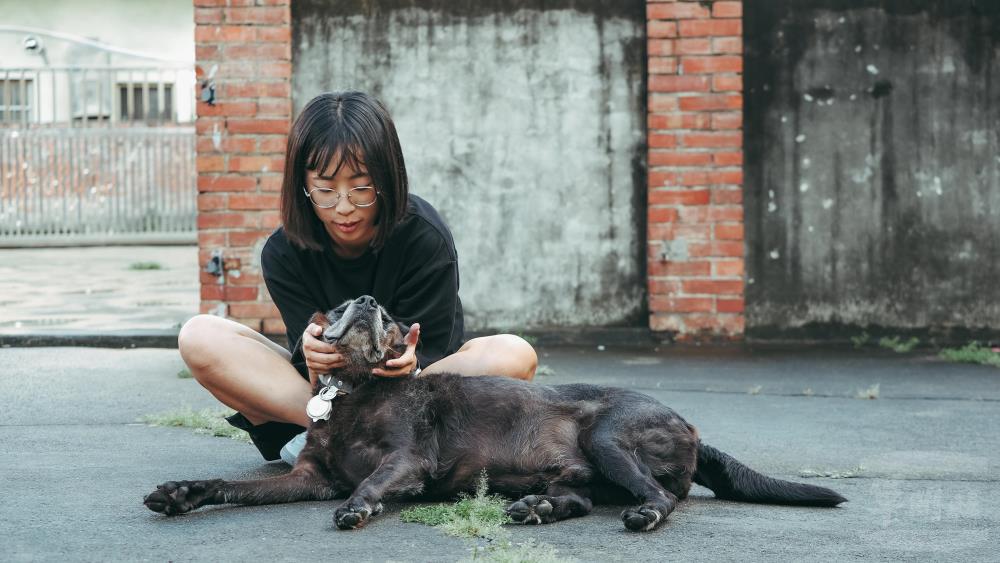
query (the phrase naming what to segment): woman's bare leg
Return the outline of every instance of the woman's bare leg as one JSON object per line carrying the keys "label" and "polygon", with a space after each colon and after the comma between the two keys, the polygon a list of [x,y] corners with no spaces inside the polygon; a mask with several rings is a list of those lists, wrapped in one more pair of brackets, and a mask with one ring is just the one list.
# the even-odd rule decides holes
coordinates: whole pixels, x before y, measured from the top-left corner
{"label": "woman's bare leg", "polygon": [[529,381],[533,378],[537,364],[537,356],[531,345],[517,335],[501,334],[471,339],[466,342],[460,350],[432,364],[421,371],[421,375],[430,375],[436,373],[456,373],[467,376],[486,375],[498,375]]}
{"label": "woman's bare leg", "polygon": [[289,362],[289,352],[255,331],[236,322],[212,315],[198,315],[189,320],[181,329],[178,340],[180,354],[198,382],[223,403],[241,413],[254,425],[270,421],[286,422],[307,426],[309,421],[304,408],[311,396],[310,385]]}

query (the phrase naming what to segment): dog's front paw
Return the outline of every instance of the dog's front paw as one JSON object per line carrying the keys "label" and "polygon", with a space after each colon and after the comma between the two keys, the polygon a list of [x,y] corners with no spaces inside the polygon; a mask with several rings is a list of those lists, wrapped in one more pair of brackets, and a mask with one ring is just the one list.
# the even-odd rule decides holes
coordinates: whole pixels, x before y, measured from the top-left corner
{"label": "dog's front paw", "polygon": [[553,506],[548,497],[537,495],[529,495],[509,505],[506,510],[508,516],[515,522],[527,524],[538,524],[549,523],[555,521],[553,513]]}
{"label": "dog's front paw", "polygon": [[365,500],[351,498],[335,510],[334,518],[335,525],[341,530],[352,529],[358,529],[367,524],[371,517],[377,516],[383,509],[382,503],[377,503],[373,509]]}
{"label": "dog's front paw", "polygon": [[627,508],[623,512],[621,517],[626,528],[631,531],[649,531],[658,527],[666,518],[667,510],[663,507],[657,506],[656,504],[648,502],[640,506]]}
{"label": "dog's front paw", "polygon": [[170,481],[157,486],[156,490],[144,497],[144,505],[152,511],[162,513],[168,516],[182,514],[199,507],[211,500],[215,500],[221,480],[210,480],[206,481],[182,481],[178,482]]}

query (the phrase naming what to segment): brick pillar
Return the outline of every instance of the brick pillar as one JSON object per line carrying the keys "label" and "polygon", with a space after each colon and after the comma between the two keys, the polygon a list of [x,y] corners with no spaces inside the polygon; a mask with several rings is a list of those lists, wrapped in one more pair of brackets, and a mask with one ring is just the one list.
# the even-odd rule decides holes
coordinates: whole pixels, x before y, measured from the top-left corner
{"label": "brick pillar", "polygon": [[[287,136],[290,124],[291,36],[289,0],[194,0],[195,16],[196,65],[202,78],[207,78],[214,66],[215,103],[197,102],[198,241],[201,272],[201,310],[226,316],[267,334],[281,334],[285,330],[261,280],[258,250],[267,236],[279,223],[279,195]],[[216,276],[203,270],[206,263],[219,251],[223,260],[223,275]]]}
{"label": "brick pillar", "polygon": [[743,172],[742,127],[742,1],[647,1],[648,73],[648,165],[648,281],[651,330],[668,332],[680,339],[711,337],[738,338],[744,333],[744,239],[742,193]]}

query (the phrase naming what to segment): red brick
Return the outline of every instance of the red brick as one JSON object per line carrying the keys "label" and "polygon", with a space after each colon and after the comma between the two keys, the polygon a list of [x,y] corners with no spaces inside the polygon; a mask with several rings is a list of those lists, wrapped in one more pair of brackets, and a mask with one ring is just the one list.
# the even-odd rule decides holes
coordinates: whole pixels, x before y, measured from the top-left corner
{"label": "red brick", "polygon": [[680,292],[680,280],[658,280],[650,279],[648,282],[648,290],[651,295],[658,295],[678,293]]}
{"label": "red brick", "polygon": [[197,225],[199,229],[227,228],[240,227],[252,227],[256,226],[256,217],[249,214],[239,213],[199,213],[197,219]]}
{"label": "red brick", "polygon": [[685,328],[689,333],[698,332],[703,332],[724,335],[739,335],[743,333],[745,328],[744,323],[744,317],[741,315],[688,315],[684,317]]}
{"label": "red brick", "polygon": [[675,52],[680,55],[705,55],[712,54],[712,47],[710,38],[689,38],[675,40]]}
{"label": "red brick", "polygon": [[[711,85],[709,77],[702,76],[680,75],[671,75],[667,76],[659,75],[649,77],[649,83],[648,87],[651,92],[709,92]],[[680,101],[683,108],[683,97]]]}
{"label": "red brick", "polygon": [[654,93],[650,93],[648,97],[648,110],[651,112],[668,111],[666,112],[677,111],[679,107],[677,96],[672,94]]}
{"label": "red brick", "polygon": [[721,184],[738,185],[742,185],[744,177],[743,171],[738,169],[736,170],[714,170],[708,173],[708,183],[716,185]]}
{"label": "red brick", "polygon": [[712,275],[716,277],[742,277],[744,273],[744,259],[719,260],[712,263],[713,267],[713,271]]}
{"label": "red brick", "polygon": [[730,298],[717,298],[716,303],[716,310],[720,313],[743,313],[745,308],[745,303],[743,298]]}
{"label": "red brick", "polygon": [[224,118],[218,117],[199,117],[195,123],[195,127],[196,133],[200,135],[211,134],[216,130],[222,130],[225,126],[225,122]]}
{"label": "red brick", "polygon": [[201,285],[200,290],[200,296],[201,300],[222,300],[224,297],[224,286],[216,284],[207,284],[205,285]]}
{"label": "red brick", "polygon": [[742,128],[742,122],[743,116],[741,112],[716,112],[711,115],[712,128],[717,130],[738,129]]}
{"label": "red brick", "polygon": [[704,279],[700,280],[682,280],[682,289],[683,293],[688,294],[734,295],[740,295],[743,291],[743,282],[740,280],[719,280]]}
{"label": "red brick", "polygon": [[686,147],[702,147],[706,148],[727,147],[738,148],[742,146],[743,136],[741,132],[700,132],[696,133],[684,133],[680,135],[681,144]]}
{"label": "red brick", "polygon": [[259,101],[257,110],[260,117],[280,117],[289,118],[292,112],[291,99],[277,99],[275,100]]}
{"label": "red brick", "polygon": [[224,10],[224,13],[227,23],[252,24],[272,24],[287,23],[289,20],[289,10],[285,7],[251,7],[249,8],[228,8]]}
{"label": "red brick", "polygon": [[647,3],[647,20],[671,19],[707,18],[711,16],[711,11],[706,7],[697,2],[672,2],[668,3]]}
{"label": "red brick", "polygon": [[276,61],[272,62],[261,62],[258,67],[257,72],[257,76],[264,78],[278,78],[291,77],[291,62],[287,61]]}
{"label": "red brick", "polygon": [[274,153],[283,154],[286,152],[287,136],[281,135],[275,135],[273,136],[261,136],[258,138],[259,146],[259,151],[262,153]]}
{"label": "red brick", "polygon": [[709,206],[697,206],[681,207],[679,210],[679,221],[687,223],[722,222],[739,222],[743,221],[743,209],[742,205],[711,205]]}
{"label": "red brick", "polygon": [[275,194],[232,194],[229,199],[229,208],[233,210],[271,210],[278,209],[279,203],[279,196]]}
{"label": "red brick", "polygon": [[647,21],[647,38],[672,38],[677,36],[678,30],[678,26],[676,22],[656,21]]}
{"label": "red brick", "polygon": [[267,238],[271,234],[271,230],[263,230],[256,229],[250,230],[233,231],[229,232],[229,238],[230,244],[234,247],[252,247],[262,240]]}
{"label": "red brick", "polygon": [[216,155],[197,155],[196,160],[196,168],[198,172],[220,172],[225,170],[225,161],[224,156]]}
{"label": "red brick", "polygon": [[709,297],[682,297],[651,295],[649,301],[650,311],[657,312],[687,313],[704,312],[714,312],[714,299]]}
{"label": "red brick", "polygon": [[681,190],[653,189],[649,194],[648,200],[649,204],[707,205],[710,199],[710,194],[708,189],[687,189]]}
{"label": "red brick", "polygon": [[255,273],[242,271],[240,277],[233,277],[231,276],[227,278],[227,284],[237,286],[254,286],[259,287],[263,285],[263,280],[259,273]]}
{"label": "red brick", "polygon": [[716,37],[712,39],[712,52],[715,54],[742,54],[743,50],[743,41],[741,37]]}
{"label": "red brick", "polygon": [[250,43],[246,44],[232,44],[225,47],[225,56],[229,58],[242,59],[271,60],[289,60],[291,57],[291,48],[290,44],[284,43]]}
{"label": "red brick", "polygon": [[256,301],[258,296],[258,288],[253,286],[225,286],[224,295],[224,300],[231,302],[252,301]]}
{"label": "red brick", "polygon": [[715,1],[712,6],[712,17],[719,18],[738,18],[742,17],[742,1]]}
{"label": "red brick", "polygon": [[256,156],[232,156],[229,160],[229,170],[243,172],[257,172],[282,171],[284,164],[284,157]]}
{"label": "red brick", "polygon": [[252,117],[257,114],[257,104],[253,102],[221,102],[213,105],[205,104],[199,104],[196,106],[198,116],[229,116]]}
{"label": "red brick", "polygon": [[288,332],[283,322],[280,318],[264,318],[262,326],[262,333],[266,335],[281,335],[283,336]]}
{"label": "red brick", "polygon": [[651,148],[672,148],[677,146],[677,135],[659,134],[650,134],[648,137],[648,146]]}
{"label": "red brick", "polygon": [[681,58],[681,63],[684,73],[707,73],[730,72],[741,72],[743,67],[743,62],[742,57],[725,55],[718,56],[687,56]]}
{"label": "red brick", "polygon": [[694,19],[678,21],[678,32],[681,37],[706,36],[735,36],[742,35],[742,21],[738,19],[733,20],[723,19],[719,20],[713,19]]}
{"label": "red brick", "polygon": [[206,45],[196,45],[196,60],[202,63],[209,59],[216,59],[220,57],[222,51],[219,45],[208,44]]}
{"label": "red brick", "polygon": [[273,212],[265,212],[260,215],[259,228],[272,229],[277,228],[281,223],[281,218],[277,210]]}
{"label": "red brick", "polygon": [[251,27],[222,25],[197,25],[195,29],[195,39],[197,43],[226,42],[246,42],[253,41],[255,37],[255,30]]}
{"label": "red brick", "polygon": [[262,318],[278,316],[277,308],[271,303],[232,303],[229,307],[229,314],[235,318]]}
{"label": "red brick", "polygon": [[701,257],[740,257],[744,256],[744,245],[742,241],[737,242],[731,241],[715,241],[704,243],[693,243],[688,246],[689,255],[696,258]]}
{"label": "red brick", "polygon": [[711,126],[711,118],[710,114],[702,112],[690,112],[686,113],[676,112],[652,114],[655,118],[656,128],[669,130],[676,129],[709,129]]}
{"label": "red brick", "polygon": [[283,175],[279,173],[275,174],[269,173],[267,174],[262,174],[258,175],[261,191],[269,192],[280,191],[282,186],[283,179]]}
{"label": "red brick", "polygon": [[215,176],[199,175],[197,185],[199,191],[247,191],[255,189],[257,185],[257,180],[253,176],[231,175],[223,175]]}
{"label": "red brick", "polygon": [[679,217],[679,213],[677,209],[664,207],[649,207],[647,211],[647,222],[650,224],[663,223],[676,221]]}
{"label": "red brick", "polygon": [[647,266],[649,276],[706,276],[710,275],[711,269],[711,262],[707,261],[690,261],[686,262],[674,261],[651,261]]}
{"label": "red brick", "polygon": [[720,110],[741,109],[743,105],[743,99],[742,95],[722,94],[711,94],[707,95],[680,97],[679,102],[680,110],[691,111],[697,111]]}
{"label": "red brick", "polygon": [[217,90],[219,97],[224,99],[245,98],[260,98],[264,97],[281,98],[288,98],[290,95],[290,84],[286,81],[263,82],[259,81],[253,82],[225,83],[218,86]]}
{"label": "red brick", "polygon": [[227,121],[227,128],[230,133],[245,133],[276,134],[287,134],[290,126],[288,119],[231,119]]}
{"label": "red brick", "polygon": [[719,152],[713,153],[713,161],[715,165],[724,166],[741,166],[743,163],[743,151],[736,151],[734,152]]}
{"label": "red brick", "polygon": [[196,7],[194,11],[194,22],[197,24],[221,24],[223,13],[220,8]]}
{"label": "red brick", "polygon": [[223,247],[227,246],[227,232],[198,232],[198,245],[200,248],[215,247]]}
{"label": "red brick", "polygon": [[256,33],[256,40],[260,41],[283,42],[291,42],[291,30],[289,26],[271,26],[269,27],[255,27]]}
{"label": "red brick", "polygon": [[700,166],[709,165],[712,160],[712,153],[700,152],[666,151],[651,151],[649,155],[649,166]]}
{"label": "red brick", "polygon": [[725,224],[715,225],[715,231],[714,235],[717,240],[737,240],[741,241],[744,240],[744,226],[741,224],[735,224],[729,225]]}
{"label": "red brick", "polygon": [[678,68],[677,59],[674,57],[658,57],[652,56],[647,59],[647,69],[650,74],[675,74]]}
{"label": "red brick", "polygon": [[651,57],[658,56],[671,56],[674,52],[674,40],[666,39],[649,39],[647,45],[647,55]]}
{"label": "red brick", "polygon": [[205,211],[226,210],[228,207],[226,194],[212,193],[205,192],[197,194],[197,209],[200,211]]}
{"label": "red brick", "polygon": [[743,80],[741,75],[717,75],[712,77],[712,90],[716,92],[742,92],[743,88]]}
{"label": "red brick", "polygon": [[652,331],[667,332],[676,333],[684,329],[683,319],[683,315],[656,313],[652,313],[649,318],[649,326]]}
{"label": "red brick", "polygon": [[697,170],[695,171],[685,171],[679,174],[677,179],[677,183],[682,186],[700,186],[708,184],[710,180],[709,172],[702,170]]}
{"label": "red brick", "polygon": [[738,204],[743,202],[743,193],[742,188],[730,189],[716,188],[712,190],[712,196],[711,200],[713,204]]}
{"label": "red brick", "polygon": [[[664,223],[650,225],[647,229],[647,238],[652,241],[665,240],[684,239],[689,241],[696,240],[709,240],[712,231],[711,225],[703,224]],[[659,244],[655,244],[655,253],[648,255],[653,258],[659,257],[662,250]]]}

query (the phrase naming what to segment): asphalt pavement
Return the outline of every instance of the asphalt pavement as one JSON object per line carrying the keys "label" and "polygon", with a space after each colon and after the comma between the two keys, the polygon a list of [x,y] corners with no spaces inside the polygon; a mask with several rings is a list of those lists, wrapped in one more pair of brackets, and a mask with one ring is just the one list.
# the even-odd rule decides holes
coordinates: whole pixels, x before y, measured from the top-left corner
{"label": "asphalt pavement", "polygon": [[[585,561],[841,561],[845,560],[996,561],[996,546],[1000,544],[1000,370],[983,366],[950,364],[921,353],[899,355],[884,351],[747,349],[741,348],[589,348],[540,348],[544,372],[537,384],[588,382],[618,385],[644,391],[674,408],[698,428],[704,440],[767,474],[832,487],[851,501],[838,509],[824,509],[755,505],[715,500],[710,491],[698,487],[659,530],[644,534],[625,533],[619,517],[622,507],[599,507],[589,516],[544,526],[508,526],[514,542],[536,541],[554,547],[560,557]],[[397,502],[362,531],[336,531],[331,518],[337,501],[257,507],[209,507],[172,519],[147,511],[141,498],[165,480],[220,477],[231,479],[276,475],[289,469],[282,462],[264,463],[251,445],[176,428],[149,427],[138,417],[188,406],[198,409],[218,404],[193,380],[176,376],[183,366],[176,350],[45,347],[0,349],[0,512],[1,559],[8,561],[457,561],[471,557],[473,542],[447,536],[436,529],[400,521]]]}

